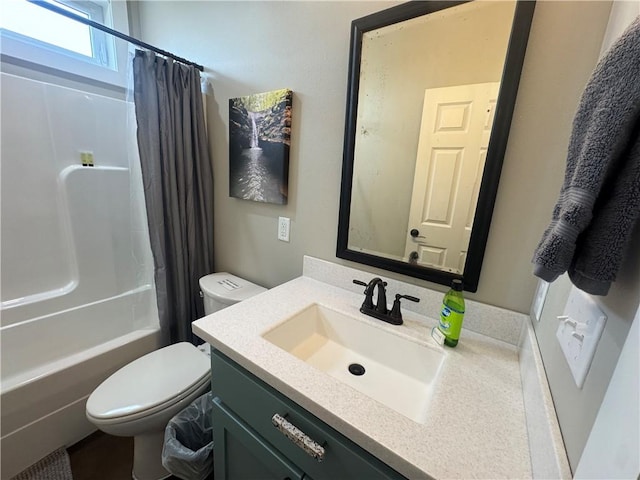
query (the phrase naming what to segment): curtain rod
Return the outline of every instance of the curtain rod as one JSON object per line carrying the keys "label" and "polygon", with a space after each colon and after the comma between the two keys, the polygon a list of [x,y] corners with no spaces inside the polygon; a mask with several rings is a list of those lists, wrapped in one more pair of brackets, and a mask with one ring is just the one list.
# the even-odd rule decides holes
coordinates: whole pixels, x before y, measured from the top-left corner
{"label": "curtain rod", "polygon": [[194,67],[203,72],[205,67],[153,46],[135,38],[118,31],[110,28],[102,24],[75,14],[43,0],[27,0],[29,2],[69,18],[112,35],[133,44],[155,52],[159,54],[173,59],[181,63],[189,65]]}

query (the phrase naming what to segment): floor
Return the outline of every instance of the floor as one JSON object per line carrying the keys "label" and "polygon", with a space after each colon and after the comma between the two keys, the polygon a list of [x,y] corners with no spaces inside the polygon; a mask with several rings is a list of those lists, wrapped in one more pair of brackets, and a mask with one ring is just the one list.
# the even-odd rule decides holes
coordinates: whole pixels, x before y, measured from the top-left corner
{"label": "floor", "polygon": [[[70,458],[73,480],[131,480],[131,473],[133,462],[133,438],[111,436],[99,431],[85,438],[67,449]],[[169,479],[178,479],[173,476]]]}

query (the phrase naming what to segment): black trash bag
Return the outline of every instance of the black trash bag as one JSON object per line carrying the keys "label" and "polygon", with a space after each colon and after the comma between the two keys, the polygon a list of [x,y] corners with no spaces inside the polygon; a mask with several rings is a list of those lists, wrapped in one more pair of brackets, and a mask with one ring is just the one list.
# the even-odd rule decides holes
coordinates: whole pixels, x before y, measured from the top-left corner
{"label": "black trash bag", "polygon": [[212,396],[210,392],[199,397],[183,410],[172,418],[165,429],[164,443],[162,453],[162,464],[168,472],[184,480],[204,480],[213,472],[213,461]]}

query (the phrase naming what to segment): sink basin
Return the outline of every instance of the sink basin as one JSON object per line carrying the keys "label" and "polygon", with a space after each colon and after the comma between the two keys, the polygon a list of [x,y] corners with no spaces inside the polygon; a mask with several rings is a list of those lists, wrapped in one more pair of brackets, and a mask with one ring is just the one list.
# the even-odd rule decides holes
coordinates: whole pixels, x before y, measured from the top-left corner
{"label": "sink basin", "polygon": [[261,335],[268,341],[298,358],[419,423],[425,423],[428,405],[444,356],[441,351],[394,334],[358,319],[319,304],[313,304]]}

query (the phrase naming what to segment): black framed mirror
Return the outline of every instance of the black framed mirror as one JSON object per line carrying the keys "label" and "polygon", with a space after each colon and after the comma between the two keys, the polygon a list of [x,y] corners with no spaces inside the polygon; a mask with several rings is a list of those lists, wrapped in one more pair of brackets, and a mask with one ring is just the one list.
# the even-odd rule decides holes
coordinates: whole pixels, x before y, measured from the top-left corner
{"label": "black framed mirror", "polygon": [[535,3],[531,1],[495,2],[469,1],[414,1],[352,21],[342,177],[337,246],[337,257],[446,285],[456,278],[462,279],[466,290],[474,293],[477,289]]}

